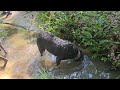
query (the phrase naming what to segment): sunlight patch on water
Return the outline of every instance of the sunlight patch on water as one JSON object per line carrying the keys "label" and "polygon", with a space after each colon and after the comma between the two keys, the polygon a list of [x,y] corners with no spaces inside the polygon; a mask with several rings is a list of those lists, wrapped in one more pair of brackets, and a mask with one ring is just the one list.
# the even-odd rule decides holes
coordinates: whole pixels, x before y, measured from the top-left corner
{"label": "sunlight patch on water", "polygon": [[24,35],[22,33],[18,33],[14,35],[9,38],[9,42],[13,44],[17,47],[20,48],[18,47],[23,47],[27,44],[27,40],[24,39]]}
{"label": "sunlight patch on water", "polygon": [[[1,71],[0,72],[0,79],[29,79],[31,78],[28,74],[27,70],[32,61],[32,57],[33,59],[36,54],[37,49],[38,50],[37,46],[33,44],[28,44],[28,40],[26,40],[24,34],[22,33],[19,33],[15,34],[10,37],[9,38],[4,45],[3,45],[8,53],[7,59],[8,57],[8,62],[6,67],[5,70]],[[1,63],[2,65],[2,62]]]}

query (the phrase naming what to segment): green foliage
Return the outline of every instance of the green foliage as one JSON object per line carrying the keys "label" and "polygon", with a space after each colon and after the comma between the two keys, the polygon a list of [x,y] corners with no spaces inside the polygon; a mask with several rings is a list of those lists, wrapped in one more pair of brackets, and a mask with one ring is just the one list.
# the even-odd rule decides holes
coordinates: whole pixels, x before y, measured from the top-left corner
{"label": "green foliage", "polygon": [[8,35],[7,31],[5,30],[0,30],[0,38],[5,37]]}
{"label": "green foliage", "polygon": [[[46,68],[40,67],[42,68],[37,68],[38,73],[39,71],[39,76],[34,78],[37,79],[63,79],[64,77],[64,75],[58,75],[60,76],[56,75],[55,74],[55,73],[51,71],[50,71]],[[34,77],[34,76],[33,75],[33,77]]]}
{"label": "green foliage", "polygon": [[39,69],[38,67],[38,72],[40,73],[38,77],[36,78],[39,79],[54,79],[55,77],[53,73],[48,71],[47,69],[43,68]]}
{"label": "green foliage", "polygon": [[109,61],[116,64],[112,64],[115,65],[117,67],[119,67],[120,66],[119,61],[120,63],[120,58],[118,55],[120,51],[120,12],[118,11],[40,11],[37,20],[38,24],[39,22],[39,27],[44,30],[51,32],[57,36],[63,39],[65,39],[75,43],[79,45],[84,49],[86,49],[90,51],[90,53],[89,53],[93,59],[100,59],[104,61]]}

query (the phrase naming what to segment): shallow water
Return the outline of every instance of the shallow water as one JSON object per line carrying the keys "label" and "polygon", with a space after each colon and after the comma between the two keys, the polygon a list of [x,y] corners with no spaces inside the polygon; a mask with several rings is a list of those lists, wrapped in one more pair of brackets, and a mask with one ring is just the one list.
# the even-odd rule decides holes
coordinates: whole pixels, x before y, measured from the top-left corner
{"label": "shallow water", "polygon": [[[9,79],[29,79],[31,78],[28,74],[27,70],[29,65],[32,61],[31,57],[32,59],[35,55],[37,50],[37,46],[33,43],[32,44],[28,42],[30,40],[25,39],[25,35],[22,33],[17,33],[13,35],[8,38],[3,45],[3,46],[6,50],[8,53],[7,57],[8,61],[7,65],[5,69],[6,70],[0,71],[0,76],[1,80],[2,78],[6,79],[4,78]],[[1,61],[0,64],[3,64]]]}
{"label": "shallow water", "polygon": [[[56,79],[116,79],[120,74],[120,71],[108,71],[107,69],[111,68],[110,67],[109,65],[105,65],[105,64],[98,61],[98,62],[88,59],[90,58],[86,55],[84,55],[84,60],[80,62],[72,61],[73,60],[69,61],[70,60],[62,61],[62,62],[59,67],[56,67],[55,62],[55,56],[51,54],[46,51],[45,52],[43,58],[40,59],[44,61],[44,63],[41,63],[42,68],[47,68],[50,72],[54,73]],[[39,75],[38,73],[37,75]],[[102,66],[99,66],[100,65]],[[61,77],[62,75],[62,78]]]}

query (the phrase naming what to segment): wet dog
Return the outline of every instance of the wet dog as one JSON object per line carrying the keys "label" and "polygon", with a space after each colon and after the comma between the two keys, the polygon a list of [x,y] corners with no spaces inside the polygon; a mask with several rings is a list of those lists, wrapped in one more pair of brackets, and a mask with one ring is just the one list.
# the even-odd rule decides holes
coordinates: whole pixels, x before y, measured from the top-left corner
{"label": "wet dog", "polygon": [[40,30],[39,35],[38,33],[37,44],[38,48],[41,54],[42,57],[43,55],[43,51],[44,53],[45,49],[49,52],[56,56],[57,56],[56,59],[56,64],[57,66],[60,65],[61,60],[63,60],[72,59],[77,61],[81,59],[82,57],[83,59],[83,54],[81,50],[75,45],[68,41],[64,40],[61,39],[57,37],[50,33]]}

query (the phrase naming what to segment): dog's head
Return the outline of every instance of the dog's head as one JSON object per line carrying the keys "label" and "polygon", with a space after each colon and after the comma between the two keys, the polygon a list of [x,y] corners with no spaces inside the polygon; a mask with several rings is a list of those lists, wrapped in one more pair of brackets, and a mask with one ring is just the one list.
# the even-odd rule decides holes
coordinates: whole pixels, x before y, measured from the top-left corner
{"label": "dog's head", "polygon": [[[83,53],[80,49],[80,48],[73,44],[69,44],[68,48],[69,46],[68,51],[68,55],[72,58],[76,57],[77,55],[78,57],[79,58],[75,61],[83,59]],[[79,57],[78,55],[79,53]]]}
{"label": "dog's head", "polygon": [[71,57],[75,57],[76,56],[78,52],[78,48],[73,44],[69,44],[68,47],[68,55]]}

